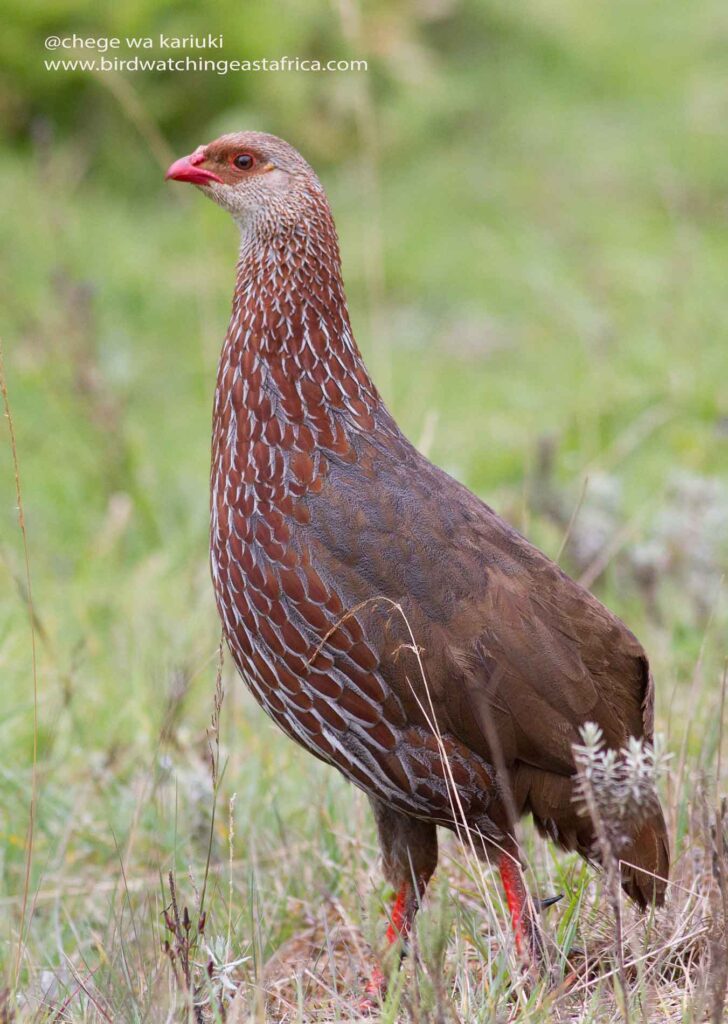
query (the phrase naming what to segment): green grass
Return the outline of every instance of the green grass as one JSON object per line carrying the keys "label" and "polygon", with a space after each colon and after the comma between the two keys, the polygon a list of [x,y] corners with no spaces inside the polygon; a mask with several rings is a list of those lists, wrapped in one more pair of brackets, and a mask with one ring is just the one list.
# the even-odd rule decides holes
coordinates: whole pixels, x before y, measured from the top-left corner
{"label": "green grass", "polygon": [[[728,360],[725,97],[718,43],[725,16],[719,4],[506,4],[496,0],[450,9],[434,22],[402,5],[366,13],[358,49],[373,56],[368,79],[289,81],[247,80],[244,110],[230,78],[221,116],[206,123],[203,138],[250,123],[286,135],[319,165],[337,217],[355,331],[373,373],[407,434],[555,557],[565,528],[544,510],[537,456],[540,438],[554,438],[555,464],[549,483],[568,511],[576,507],[585,476],[584,532],[600,507],[592,491],[601,473],[616,491],[609,540],[629,523],[631,532],[594,587],[640,636],[651,655],[658,688],[657,724],[675,755],[666,794],[677,857],[673,901],[654,927],[628,919],[630,959],[679,935],[700,965],[664,970],[677,942],[631,978],[632,1019],[698,1021],[707,1011],[711,937],[695,916],[709,911],[701,778],[713,805],[720,723],[720,681],[726,655],[725,517],[701,518],[673,496],[678,473],[728,483]],[[5,195],[14,197],[0,225],[8,266],[0,284],[6,369],[25,507],[38,648],[38,797],[27,913],[21,922],[33,733],[30,631],[9,443],[0,449],[0,669],[2,680],[0,799],[0,962],[19,1020],[44,1020],[37,1001],[52,978],[56,1020],[161,1021],[184,1003],[162,951],[166,872],[175,870],[181,899],[193,908],[207,858],[213,800],[207,752],[219,632],[207,569],[207,483],[212,387],[232,289],[237,234],[223,214],[199,195],[166,185],[134,128],[98,83],[97,137],[79,124],[47,150],[7,145],[0,153]],[[364,962],[357,931],[379,948],[384,924],[374,833],[364,798],[276,732],[226,665],[221,727],[223,777],[217,796],[206,934],[231,939],[227,959],[251,958],[230,972],[244,986],[239,1021],[262,1012],[254,981],[282,947],[266,977],[280,982],[294,1021],[326,1002],[328,1019],[347,1020]],[[541,985],[530,994],[515,977],[496,882],[445,840],[443,863],[420,922],[421,969],[404,971],[381,1019],[484,1021],[519,1020],[619,1020],[613,980],[597,980],[555,1006]],[[595,873],[527,837],[538,891],[567,894],[547,919],[559,944],[608,948],[612,921]],[[664,516],[675,520],[653,594],[634,575],[642,543],[665,543]],[[166,95],[136,81],[150,119],[163,121]],[[376,120],[377,155],[355,128],[362,100]],[[313,996],[302,973],[315,958],[331,994]],[[196,129],[173,143],[183,153],[201,141]],[[587,568],[567,546],[563,563],[575,573]],[[233,861],[229,865],[229,806],[234,794]],[[345,45],[335,24],[328,46]],[[681,888],[702,887],[692,904]]]}

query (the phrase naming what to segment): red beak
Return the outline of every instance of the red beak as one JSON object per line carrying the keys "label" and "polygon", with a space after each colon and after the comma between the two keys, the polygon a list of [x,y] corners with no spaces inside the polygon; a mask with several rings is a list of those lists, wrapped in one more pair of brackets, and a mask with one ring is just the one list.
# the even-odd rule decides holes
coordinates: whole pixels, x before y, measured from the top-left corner
{"label": "red beak", "polygon": [[165,175],[165,180],[176,180],[201,185],[213,181],[222,183],[222,179],[212,172],[199,166],[206,158],[206,150],[204,146],[200,146],[195,152],[176,161],[170,166]]}

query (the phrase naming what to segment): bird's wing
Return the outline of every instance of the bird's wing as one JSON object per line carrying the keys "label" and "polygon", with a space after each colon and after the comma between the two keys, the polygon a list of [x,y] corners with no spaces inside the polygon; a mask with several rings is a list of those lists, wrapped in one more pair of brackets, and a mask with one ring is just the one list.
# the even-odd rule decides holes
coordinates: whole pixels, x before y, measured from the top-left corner
{"label": "bird's wing", "polygon": [[[401,440],[398,447],[361,451],[358,471],[330,469],[326,486],[312,503],[312,528],[316,534],[317,560],[346,590],[349,604],[382,597],[401,603],[423,658],[428,686],[400,663],[382,661],[381,667],[407,704],[408,688],[422,689],[413,698],[418,705],[432,702],[441,726],[493,763],[492,737],[496,736],[507,764],[517,760],[560,775],[573,773],[572,743],[579,741],[579,728],[590,719],[602,727],[608,746],[621,747],[630,735],[651,735],[651,684],[644,650],[627,627],[477,498]],[[376,616],[373,610],[362,614],[374,630]],[[399,641],[406,641],[405,630],[399,629]],[[396,637],[396,622],[388,627]]]}

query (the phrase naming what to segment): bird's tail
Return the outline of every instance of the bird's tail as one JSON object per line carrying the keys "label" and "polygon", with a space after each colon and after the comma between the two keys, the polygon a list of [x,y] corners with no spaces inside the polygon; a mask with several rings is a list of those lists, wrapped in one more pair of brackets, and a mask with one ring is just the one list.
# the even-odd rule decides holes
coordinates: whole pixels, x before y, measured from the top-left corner
{"label": "bird's tail", "polygon": [[670,857],[666,826],[662,811],[659,810],[642,825],[629,845],[622,854],[621,883],[625,893],[643,909],[653,902],[660,907],[664,901],[670,865]]}

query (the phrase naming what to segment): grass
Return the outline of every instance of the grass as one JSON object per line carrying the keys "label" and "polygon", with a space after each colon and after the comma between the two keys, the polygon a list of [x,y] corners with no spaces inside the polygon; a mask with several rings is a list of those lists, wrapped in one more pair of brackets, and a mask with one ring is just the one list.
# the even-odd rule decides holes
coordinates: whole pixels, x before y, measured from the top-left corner
{"label": "grass", "polygon": [[[624,908],[625,1009],[616,980],[610,903],[600,875],[525,834],[533,892],[566,894],[545,920],[557,947],[585,949],[589,966],[569,992],[527,986],[518,974],[496,880],[445,835],[441,865],[419,920],[417,951],[393,985],[381,1020],[534,1021],[719,1020],[725,913],[712,865],[723,863],[715,817],[728,774],[722,695],[726,654],[727,385],[724,93],[714,39],[725,20],[718,5],[545,4],[532,0],[517,9],[499,2],[473,4],[434,20],[399,6],[365,17],[361,44],[379,55],[368,87],[379,152],[356,140],[357,85],[308,82],[306,118],[266,81],[252,84],[248,110],[209,126],[206,137],[246,120],[288,136],[320,165],[339,225],[355,330],[370,367],[407,434],[544,548],[562,561],[632,626],[650,652],[658,692],[657,725],[674,757],[663,791],[676,861],[667,909],[642,921]],[[0,1021],[185,1020],[184,942],[192,943],[190,977],[226,1005],[227,1020],[352,1020],[359,981],[380,949],[386,920],[373,826],[363,797],[276,732],[224,664],[216,786],[210,770],[219,630],[207,570],[207,481],[211,390],[229,306],[236,242],[234,229],[213,205],[163,185],[145,144],[105,92],[103,160],[89,134],[0,151],[10,207],[0,226],[10,264],[2,282],[3,337],[25,512],[38,660],[38,727],[34,729],[28,594],[9,443],[0,449],[0,670],[2,674],[0,821]],[[33,742],[38,752],[37,799],[27,913],[22,914]],[[129,182],[110,173],[105,146],[116,131],[128,142]],[[173,871],[180,922],[165,925]],[[203,933],[194,944],[209,852]],[[186,152],[200,139],[184,137],[172,147]]]}

